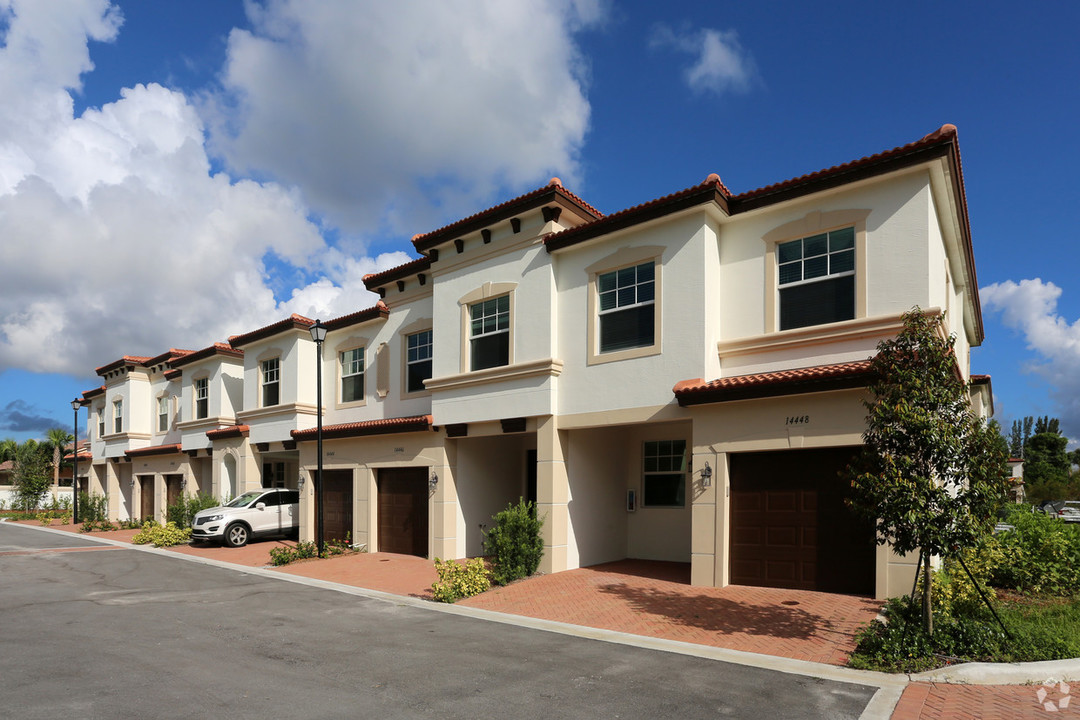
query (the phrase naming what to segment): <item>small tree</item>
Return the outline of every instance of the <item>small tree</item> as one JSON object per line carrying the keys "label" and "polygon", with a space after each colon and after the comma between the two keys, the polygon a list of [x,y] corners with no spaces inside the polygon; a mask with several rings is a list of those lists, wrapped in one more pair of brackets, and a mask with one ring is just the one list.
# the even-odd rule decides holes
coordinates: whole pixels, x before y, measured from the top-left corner
{"label": "small tree", "polygon": [[942,317],[928,316],[916,308],[903,316],[903,328],[896,338],[880,342],[871,366],[875,378],[869,387],[874,398],[864,403],[869,412],[862,456],[849,470],[853,488],[852,507],[875,519],[878,544],[890,543],[898,553],[920,552],[924,583],[923,599],[924,623],[929,634],[934,630],[930,602],[930,565],[932,556],[958,557],[961,550],[972,546],[992,528],[997,510],[1004,501],[1008,485],[1007,445],[998,432],[971,412],[967,387],[959,373],[953,349],[955,338],[942,335]]}
{"label": "small tree", "polygon": [[59,485],[59,473],[62,463],[62,453],[65,447],[74,439],[72,435],[65,430],[59,427],[48,429],[46,437],[46,441],[42,444],[43,448],[47,448],[51,452],[52,460],[53,485]]}
{"label": "small tree", "polygon": [[26,511],[37,508],[51,483],[50,460],[48,452],[44,451],[40,444],[31,439],[18,446],[13,467],[13,482],[16,498],[15,502]]}

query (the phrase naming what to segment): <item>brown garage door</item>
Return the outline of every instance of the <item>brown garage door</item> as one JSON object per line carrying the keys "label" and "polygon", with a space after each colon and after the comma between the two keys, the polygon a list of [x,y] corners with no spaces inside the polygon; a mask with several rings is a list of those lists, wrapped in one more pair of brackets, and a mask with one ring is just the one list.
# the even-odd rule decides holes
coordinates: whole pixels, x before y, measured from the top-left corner
{"label": "brown garage door", "polygon": [[872,595],[874,591],[875,545],[872,523],[857,516],[844,504],[850,485],[838,476],[858,449],[851,447],[734,454],[730,457],[731,483],[731,583],[738,584]]}
{"label": "brown garage door", "polygon": [[378,470],[378,551],[406,554],[428,557],[428,491],[427,468],[386,468]]}
{"label": "brown garage door", "polygon": [[183,476],[177,474],[165,475],[167,495],[166,503],[167,507],[172,506],[177,504],[181,498],[181,489]]}
{"label": "brown garage door", "polygon": [[323,515],[323,521],[325,525],[324,536],[325,541],[352,539],[353,516],[352,512],[353,504],[352,492],[353,486],[353,470],[324,470],[325,484],[323,490],[325,501],[325,509]]}

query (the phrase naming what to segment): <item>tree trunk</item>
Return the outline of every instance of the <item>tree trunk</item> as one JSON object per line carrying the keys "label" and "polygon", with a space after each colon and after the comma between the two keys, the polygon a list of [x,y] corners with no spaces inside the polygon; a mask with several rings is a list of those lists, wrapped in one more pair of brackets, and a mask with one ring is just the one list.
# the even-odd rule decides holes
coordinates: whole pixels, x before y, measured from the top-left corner
{"label": "tree trunk", "polygon": [[933,629],[931,579],[931,557],[927,554],[924,561],[925,563],[923,567],[924,575],[924,583],[923,604],[924,626],[928,635],[932,637],[933,633]]}

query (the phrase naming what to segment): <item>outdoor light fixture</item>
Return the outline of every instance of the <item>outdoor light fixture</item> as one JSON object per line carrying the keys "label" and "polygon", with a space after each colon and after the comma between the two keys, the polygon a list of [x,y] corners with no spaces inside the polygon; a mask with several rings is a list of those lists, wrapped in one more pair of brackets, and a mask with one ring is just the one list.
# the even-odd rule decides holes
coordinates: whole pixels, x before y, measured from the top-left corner
{"label": "outdoor light fixture", "polygon": [[300,474],[298,480],[298,490],[302,493],[305,482],[305,476],[302,474]]}
{"label": "outdoor light fixture", "polygon": [[430,490],[434,491],[437,487],[439,479],[436,473],[433,470],[429,479],[429,486]]}
{"label": "outdoor light fixture", "polygon": [[704,487],[708,487],[711,485],[712,473],[712,469],[709,465],[708,461],[705,461],[704,467],[701,471],[702,485]]}
{"label": "outdoor light fixture", "polygon": [[78,490],[78,462],[79,458],[78,437],[78,413],[81,406],[81,400],[77,398],[71,401],[71,406],[74,412],[73,465],[72,489],[73,501],[73,513],[72,522],[76,525],[79,521]]}
{"label": "outdoor light fixture", "polygon": [[310,326],[310,334],[317,347],[317,473],[315,477],[317,501],[317,526],[316,530],[318,547],[318,551],[321,557],[325,551],[324,528],[323,458],[322,439],[322,345],[327,335],[327,328],[317,319],[314,325]]}
{"label": "outdoor light fixture", "polygon": [[181,478],[180,485],[181,493],[185,490],[187,482],[186,476],[182,476]]}

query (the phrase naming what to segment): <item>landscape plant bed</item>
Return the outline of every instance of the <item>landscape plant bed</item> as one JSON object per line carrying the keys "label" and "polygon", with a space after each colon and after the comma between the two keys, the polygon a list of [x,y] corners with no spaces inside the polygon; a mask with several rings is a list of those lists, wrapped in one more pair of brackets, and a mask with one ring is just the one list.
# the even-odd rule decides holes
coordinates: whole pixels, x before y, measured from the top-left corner
{"label": "landscape plant bed", "polygon": [[849,658],[850,667],[888,672],[920,672],[966,662],[1025,662],[1066,659],[1080,657],[1080,598],[1024,595],[1001,590],[994,606],[1009,636],[985,608],[936,617],[933,638],[923,630],[918,604],[912,605],[908,597],[895,598],[887,602],[883,610],[885,622],[875,620],[859,633],[856,650]]}

